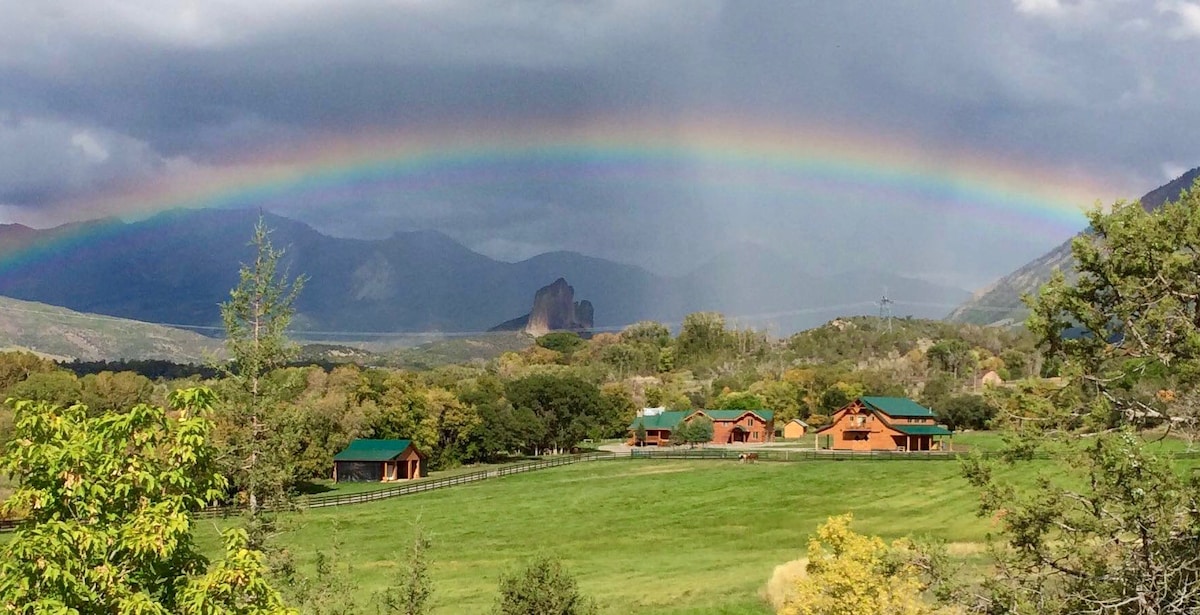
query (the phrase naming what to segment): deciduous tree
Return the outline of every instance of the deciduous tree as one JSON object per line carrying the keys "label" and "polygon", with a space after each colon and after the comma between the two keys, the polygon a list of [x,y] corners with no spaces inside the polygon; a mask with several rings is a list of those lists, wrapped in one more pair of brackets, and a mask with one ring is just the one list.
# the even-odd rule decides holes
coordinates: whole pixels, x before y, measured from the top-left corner
{"label": "deciduous tree", "polygon": [[936,613],[935,609],[923,599],[922,593],[926,588],[920,569],[915,563],[919,556],[907,541],[898,541],[889,545],[879,537],[859,535],[850,529],[851,515],[831,517],[809,542],[805,574],[796,580],[790,596],[778,611],[779,615],[920,615]]}
{"label": "deciduous tree", "polygon": [[64,407],[41,401],[15,401],[16,420],[14,436],[0,461],[0,469],[16,479],[17,491],[0,506],[0,516],[22,514],[26,519],[0,552],[0,610],[16,614],[75,613],[83,615],[254,614],[263,615],[288,613],[279,596],[266,582],[260,554],[246,548],[245,534],[235,530],[226,534],[226,558],[210,568],[192,540],[193,513],[221,496],[226,482],[216,467],[215,452],[208,441],[213,427],[207,415],[214,396],[208,389],[184,389],[169,396],[175,420],[163,408],[141,404],[122,412],[90,417],[83,405]]}

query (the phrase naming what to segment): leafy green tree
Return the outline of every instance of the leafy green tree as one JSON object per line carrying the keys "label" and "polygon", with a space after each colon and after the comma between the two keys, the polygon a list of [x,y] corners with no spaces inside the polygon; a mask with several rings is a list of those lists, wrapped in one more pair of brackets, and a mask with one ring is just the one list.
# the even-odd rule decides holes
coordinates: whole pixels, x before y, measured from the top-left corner
{"label": "leafy green tree", "polygon": [[379,598],[379,607],[378,611],[380,615],[425,615],[430,612],[430,602],[433,592],[433,588],[428,569],[427,552],[430,546],[430,540],[420,527],[415,527],[413,540],[407,551],[405,561],[398,585],[391,585]]}
{"label": "leafy green tree", "polygon": [[713,423],[710,419],[704,416],[696,416],[682,425],[681,426],[683,432],[683,440],[693,447],[698,444],[703,444],[711,442],[714,434]]}
{"label": "leafy green tree", "polygon": [[863,395],[865,391],[861,384],[843,382],[839,381],[830,386],[821,394],[819,404],[820,414],[832,415],[855,399]]}
{"label": "leafy green tree", "polygon": [[713,312],[698,312],[685,316],[680,333],[676,340],[677,361],[688,363],[710,361],[714,359],[721,353],[731,348],[734,340],[733,335],[725,328],[726,322],[723,315]]}
{"label": "leafy green tree", "polygon": [[272,446],[264,417],[267,407],[265,376],[283,365],[297,352],[286,336],[286,330],[294,313],[294,302],[306,282],[303,276],[287,281],[287,273],[279,270],[283,251],[273,247],[264,221],[260,218],[255,227],[250,245],[256,250],[253,263],[241,266],[238,285],[231,291],[229,300],[220,306],[226,337],[226,347],[232,359],[226,374],[240,394],[233,402],[237,408],[232,414],[242,433],[237,441],[240,473],[252,516],[257,515],[264,493],[274,497],[282,496],[287,476],[277,467],[286,461],[281,455],[271,459]]}
{"label": "leafy green tree", "polygon": [[94,414],[117,411],[124,408],[129,408],[139,403],[150,403],[154,390],[154,384],[148,378],[130,371],[117,372],[103,371],[97,374],[84,376],[80,381],[81,394],[79,399]]}
{"label": "leafy green tree", "polygon": [[568,331],[556,331],[541,336],[536,339],[537,346],[569,355],[586,343],[577,333]]}
{"label": "leafy green tree", "polygon": [[32,373],[9,389],[8,396],[19,399],[30,399],[50,402],[65,406],[77,403],[81,400],[82,394],[79,379],[72,373],[62,370]]}
{"label": "leafy green tree", "polygon": [[91,417],[81,404],[64,408],[49,402],[15,401],[15,434],[0,460],[0,469],[16,479],[17,491],[0,506],[0,515],[25,516],[15,536],[0,549],[0,609],[17,614],[56,613],[139,615],[254,613],[260,615],[289,613],[279,596],[265,580],[261,554],[247,548],[245,534],[238,530],[225,533],[226,559],[210,568],[192,540],[193,513],[222,496],[226,481],[216,466],[216,452],[209,442],[213,426],[208,417],[214,394],[209,389],[186,389],[172,393],[169,399],[177,419],[171,419],[163,408],[140,404],[123,412]]}
{"label": "leafy green tree", "polygon": [[939,419],[951,430],[972,429],[976,430],[988,428],[996,410],[990,405],[984,396],[967,394],[949,397],[933,408]]}
{"label": "leafy green tree", "polygon": [[636,424],[634,431],[635,441],[640,446],[646,442],[647,432],[643,421],[639,420]]}
{"label": "leafy green tree", "polygon": [[[993,550],[1000,561],[980,593],[979,610],[1020,614],[1046,613],[1185,614],[1200,611],[1200,478],[1167,459],[1148,451],[1137,428],[1158,417],[1174,417],[1179,430],[1193,429],[1200,369],[1200,254],[1200,190],[1194,188],[1179,200],[1149,213],[1136,204],[1117,203],[1110,213],[1090,212],[1091,232],[1073,241],[1077,280],[1057,276],[1031,301],[1030,329],[1037,335],[1049,361],[1060,361],[1064,382],[1048,391],[1029,387],[1002,396],[997,422],[1013,429],[1013,443],[1000,463],[973,457],[965,466],[966,477],[983,492],[981,512],[1001,525],[1004,544]],[[1032,489],[999,478],[996,463],[1014,464],[1021,473],[1037,475]],[[1062,460],[1054,475],[1026,466],[1029,455],[1041,449]]]}
{"label": "leafy green tree", "polygon": [[960,371],[971,365],[970,345],[960,339],[946,339],[939,341],[929,348],[926,354],[930,361],[941,370],[952,373],[955,378],[959,377]]}
{"label": "leafy green tree", "polygon": [[594,603],[579,592],[576,581],[558,560],[542,556],[533,560],[523,571],[504,575],[500,581],[499,596],[494,611],[494,615],[591,615],[597,612]]}
{"label": "leafy green tree", "polygon": [[548,374],[534,374],[507,384],[506,395],[516,409],[526,409],[532,412],[544,429],[540,441],[533,443],[541,451],[558,451],[576,446],[598,423],[602,403],[600,390],[597,386],[576,376]]}
{"label": "leafy green tree", "polygon": [[767,408],[765,402],[759,395],[746,392],[731,392],[718,396],[713,402],[713,409],[720,409],[759,410]]}
{"label": "leafy green tree", "polygon": [[625,328],[621,334],[622,340],[632,344],[645,344],[661,348],[666,346],[671,342],[670,330],[663,324],[652,321],[641,321]]}
{"label": "leafy green tree", "polygon": [[0,397],[6,397],[6,393],[15,385],[36,373],[46,373],[53,372],[58,369],[54,362],[31,353],[25,352],[0,352]]}

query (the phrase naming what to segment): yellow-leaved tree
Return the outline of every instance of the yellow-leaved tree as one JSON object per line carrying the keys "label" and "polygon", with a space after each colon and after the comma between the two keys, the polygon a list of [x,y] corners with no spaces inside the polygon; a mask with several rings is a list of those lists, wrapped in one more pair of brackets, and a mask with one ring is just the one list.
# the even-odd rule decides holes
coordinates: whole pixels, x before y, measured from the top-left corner
{"label": "yellow-leaved tree", "polygon": [[778,611],[779,615],[922,615],[938,613],[934,606],[924,600],[922,594],[926,588],[919,568],[915,563],[917,554],[909,541],[901,540],[888,544],[878,537],[858,534],[850,529],[852,514],[830,517],[809,542],[806,570],[795,579],[785,600]]}

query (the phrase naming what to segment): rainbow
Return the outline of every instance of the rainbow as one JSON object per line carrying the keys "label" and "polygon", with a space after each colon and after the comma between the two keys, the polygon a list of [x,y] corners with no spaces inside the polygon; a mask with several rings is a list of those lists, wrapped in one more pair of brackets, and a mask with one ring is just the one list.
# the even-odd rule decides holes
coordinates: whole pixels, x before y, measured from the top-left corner
{"label": "rainbow", "polygon": [[[609,182],[625,185],[691,186],[713,190],[716,197],[736,191],[768,192],[787,199],[801,212],[805,207],[834,206],[845,191],[885,207],[894,205],[978,218],[980,223],[1062,238],[1085,226],[1084,210],[1114,191],[1101,181],[994,154],[925,146],[916,139],[807,126],[709,118],[657,121],[617,119],[576,123],[491,126],[470,125],[326,137],[231,158],[216,166],[197,166],[164,174],[158,179],[120,187],[98,197],[62,202],[48,210],[61,219],[115,217],[133,219],[179,208],[261,207],[287,216],[289,207],[339,206],[373,195],[415,195],[472,186],[484,189],[514,187],[539,182],[559,184]],[[103,224],[81,234],[104,233]]]}

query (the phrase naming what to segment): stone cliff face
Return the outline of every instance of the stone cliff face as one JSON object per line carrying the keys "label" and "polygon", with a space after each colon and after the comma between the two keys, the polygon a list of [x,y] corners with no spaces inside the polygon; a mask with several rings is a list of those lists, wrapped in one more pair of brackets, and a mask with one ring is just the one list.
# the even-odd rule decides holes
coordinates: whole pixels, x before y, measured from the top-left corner
{"label": "stone cliff face", "polygon": [[529,314],[494,327],[492,331],[511,330],[520,330],[535,336],[540,336],[553,331],[572,331],[584,333],[590,330],[594,325],[594,307],[589,301],[583,300],[578,302],[574,301],[574,289],[563,278],[559,278],[549,285],[539,289],[535,295],[532,309]]}

